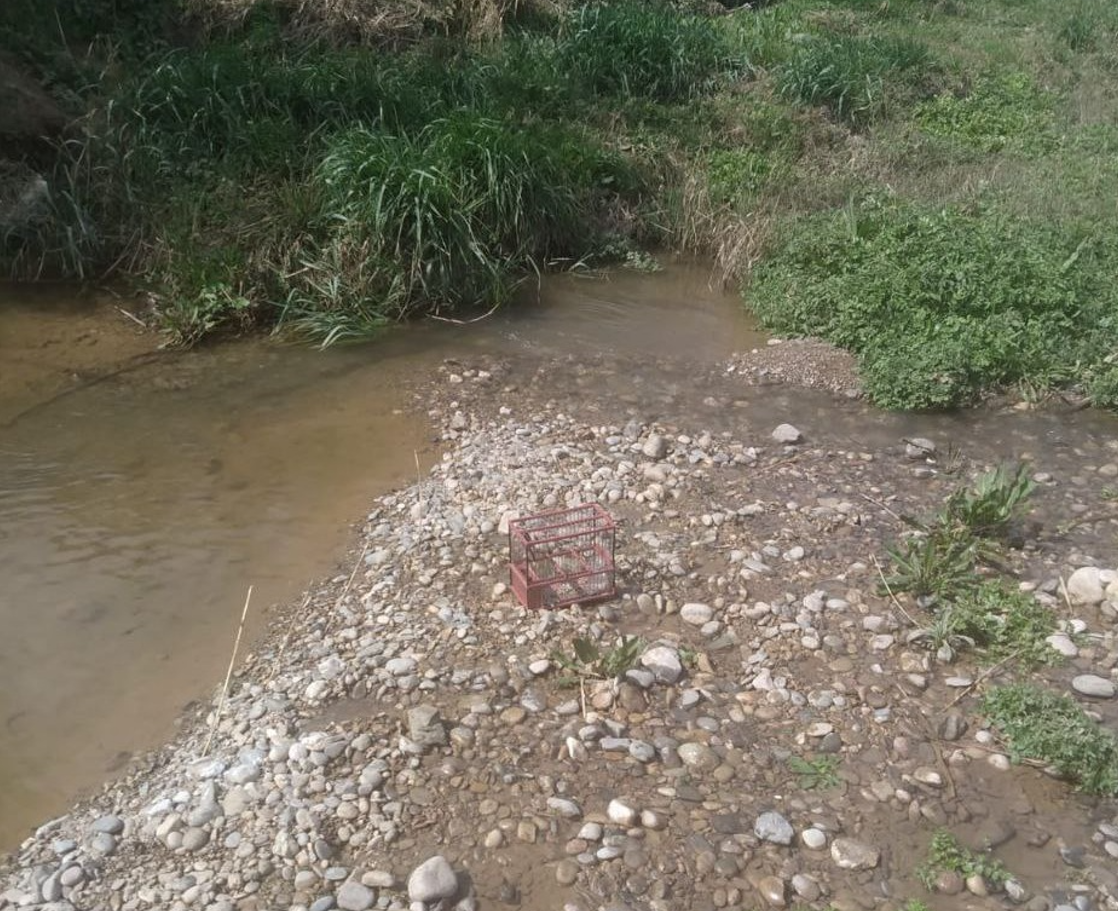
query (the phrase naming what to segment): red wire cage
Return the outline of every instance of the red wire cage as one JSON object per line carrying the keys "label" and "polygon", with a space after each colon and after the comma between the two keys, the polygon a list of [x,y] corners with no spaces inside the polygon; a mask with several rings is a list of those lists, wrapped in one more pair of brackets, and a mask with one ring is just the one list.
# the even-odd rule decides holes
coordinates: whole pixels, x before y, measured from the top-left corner
{"label": "red wire cage", "polygon": [[551,511],[509,521],[510,584],[514,593],[523,606],[531,609],[560,607],[576,603],[586,603],[613,598],[616,594],[615,550],[616,528],[613,518],[598,504],[595,503]]}

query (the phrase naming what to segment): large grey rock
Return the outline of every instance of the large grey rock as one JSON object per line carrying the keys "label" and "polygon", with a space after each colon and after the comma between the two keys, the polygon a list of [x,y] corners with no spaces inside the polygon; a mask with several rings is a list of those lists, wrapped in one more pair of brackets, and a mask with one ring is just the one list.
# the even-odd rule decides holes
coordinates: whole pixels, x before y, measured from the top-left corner
{"label": "large grey rock", "polygon": [[678,681],[683,671],[677,650],[664,646],[656,646],[647,650],[642,656],[640,660],[642,666],[652,673],[656,681],[663,684],[671,685]]}
{"label": "large grey rock", "polygon": [[770,811],[761,814],[754,823],[754,834],[763,841],[781,845],[790,845],[794,836],[794,829],[787,819],[777,812]]}
{"label": "large grey rock", "polygon": [[840,837],[835,839],[831,845],[831,853],[833,861],[842,869],[854,870],[871,869],[876,867],[880,860],[880,853],[878,849],[852,839]]}
{"label": "large grey rock", "polygon": [[1109,680],[1097,675],[1087,674],[1076,676],[1072,681],[1072,688],[1080,694],[1099,698],[1110,698],[1114,697],[1116,690],[1115,684]]}
{"label": "large grey rock", "polygon": [[409,738],[415,743],[422,748],[445,745],[448,740],[447,732],[436,707],[429,705],[422,705],[409,709],[407,715]]}
{"label": "large grey rock", "polygon": [[1095,567],[1083,567],[1074,571],[1068,579],[1066,584],[1068,596],[1072,604],[1093,605],[1101,603],[1104,599],[1105,595],[1099,569]]}
{"label": "large grey rock", "polygon": [[375,899],[375,893],[369,888],[356,881],[346,881],[338,890],[336,894],[337,907],[343,911],[366,911],[373,906]]}
{"label": "large grey rock", "polygon": [[432,902],[453,897],[458,888],[457,877],[448,861],[442,855],[435,855],[415,868],[409,877],[407,886],[409,899],[414,902]]}

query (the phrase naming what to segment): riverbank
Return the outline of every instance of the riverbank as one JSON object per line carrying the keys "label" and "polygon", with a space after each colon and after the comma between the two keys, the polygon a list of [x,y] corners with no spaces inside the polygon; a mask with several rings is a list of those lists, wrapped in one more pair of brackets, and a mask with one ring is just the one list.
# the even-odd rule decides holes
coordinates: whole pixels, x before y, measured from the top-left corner
{"label": "riverbank", "polygon": [[[448,363],[418,383],[416,402],[438,429],[447,452],[424,480],[374,502],[348,565],[290,606],[242,663],[218,718],[215,702],[188,717],[177,740],[139,760],[123,777],[26,841],[0,879],[0,908],[405,908],[424,885],[427,907],[454,891],[456,907],[719,908],[804,905],[815,908],[1000,908],[1010,898],[1034,910],[1085,900],[1106,908],[1118,898],[1111,855],[1118,850],[1118,808],[1028,766],[1013,766],[979,709],[982,694],[1025,673],[965,649],[950,663],[911,635],[928,618],[906,597],[880,593],[876,562],[904,530],[898,515],[927,515],[983,465],[1027,455],[1021,415],[989,414],[981,432],[958,436],[948,418],[890,418],[846,398],[743,385],[736,372],[663,360],[654,391],[628,358],[478,357]],[[1052,418],[1048,432],[1075,435],[1034,463],[1036,533],[998,558],[1066,628],[1063,662],[1032,673],[1115,727],[1115,609],[1101,589],[1069,603],[1058,584],[1080,566],[1118,566],[1107,494],[1118,460],[1111,425],[1075,415]],[[602,501],[620,521],[621,600],[591,609],[528,613],[515,606],[506,588],[504,523],[510,515],[588,499]],[[560,660],[582,636],[607,651],[624,635],[644,639],[640,662],[616,681],[588,669],[572,688]],[[1009,873],[935,870],[930,894],[917,875],[940,828]],[[431,855],[444,855],[455,875],[428,864],[422,884],[408,875]],[[1101,678],[1093,697],[1080,692],[1086,675]],[[906,441],[929,436],[937,451]]]}
{"label": "riverbank", "polygon": [[1118,402],[1118,302],[1111,277],[1118,267],[1112,200],[1118,188],[1114,48],[1118,18],[1103,0],[1054,7],[1038,0],[896,0],[883,6],[858,0],[795,0],[744,6],[734,2],[478,3],[438,17],[428,4],[388,4],[372,19],[346,6],[199,0],[185,13],[177,4],[91,3],[60,30],[48,5],[14,0],[0,12],[0,38],[19,48],[26,68],[71,104],[72,129],[0,166],[0,199],[12,200],[0,222],[0,268],[29,279],[54,271],[83,278],[117,270],[152,292],[149,318],[182,346],[215,335],[267,330],[322,344],[367,337],[392,322],[427,316],[469,318],[512,302],[524,277],[613,261],[648,267],[650,250],[684,251],[716,259],[722,276],[773,332],[824,338],[856,356],[866,393],[878,406],[913,410],[971,405],[993,390],[1037,399],[1065,390],[1105,408]]}

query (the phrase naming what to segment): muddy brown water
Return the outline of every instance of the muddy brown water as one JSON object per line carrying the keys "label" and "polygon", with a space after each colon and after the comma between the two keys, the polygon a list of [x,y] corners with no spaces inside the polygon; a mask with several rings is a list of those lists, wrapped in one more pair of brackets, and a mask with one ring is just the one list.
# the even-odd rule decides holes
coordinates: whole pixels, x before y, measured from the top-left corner
{"label": "muddy brown water", "polygon": [[926,417],[888,415],[828,395],[781,387],[750,389],[731,384],[749,413],[689,393],[691,370],[709,370],[729,354],[765,344],[733,295],[710,289],[703,268],[678,265],[658,274],[568,275],[527,290],[518,309],[469,326],[432,325],[393,332],[373,344],[319,351],[252,341],[153,357],[154,342],[126,317],[127,304],[67,288],[0,289],[0,848],[12,848],[36,824],[66,809],[79,794],[98,785],[133,754],[166,740],[183,705],[209,695],[222,677],[248,584],[255,586],[249,634],[263,628],[268,606],[296,598],[309,579],[341,573],[351,525],[374,495],[409,482],[437,453],[409,395],[411,381],[447,358],[476,354],[606,356],[617,354],[618,369],[584,389],[573,373],[566,393],[618,403],[603,410],[603,421],[688,415],[713,431],[755,422],[759,439],[785,419],[868,451],[916,434],[961,441],[992,460],[1030,452],[1044,471],[1072,471],[1085,459],[1118,458],[1108,447],[1118,435],[1113,419],[1095,414]]}

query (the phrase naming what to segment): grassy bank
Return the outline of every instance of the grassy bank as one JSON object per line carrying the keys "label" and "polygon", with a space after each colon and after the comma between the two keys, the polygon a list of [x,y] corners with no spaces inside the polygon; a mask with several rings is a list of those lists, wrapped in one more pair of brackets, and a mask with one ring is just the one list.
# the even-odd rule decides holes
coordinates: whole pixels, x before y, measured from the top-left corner
{"label": "grassy bank", "polygon": [[371,7],[195,0],[187,13],[168,4],[132,10],[136,38],[107,47],[89,22],[81,39],[98,52],[62,67],[42,49],[26,55],[40,71],[54,67],[66,96],[93,110],[52,163],[50,208],[4,243],[5,268],[18,274],[91,275],[122,268],[157,292],[162,323],[181,342],[247,325],[266,325],[328,341],[366,334],[387,320],[501,304],[525,275],[663,246],[711,255],[769,327],[784,333],[824,336],[858,354],[871,398],[889,408],[938,408],[963,404],[1007,386],[1031,398],[1070,387],[1107,406],[1118,402],[1118,301],[1114,288],[1118,186],[1118,16],[1101,0],[1055,5],[1038,0],[785,0],[755,9],[619,1],[586,5],[415,5],[411,17],[331,14]]}

